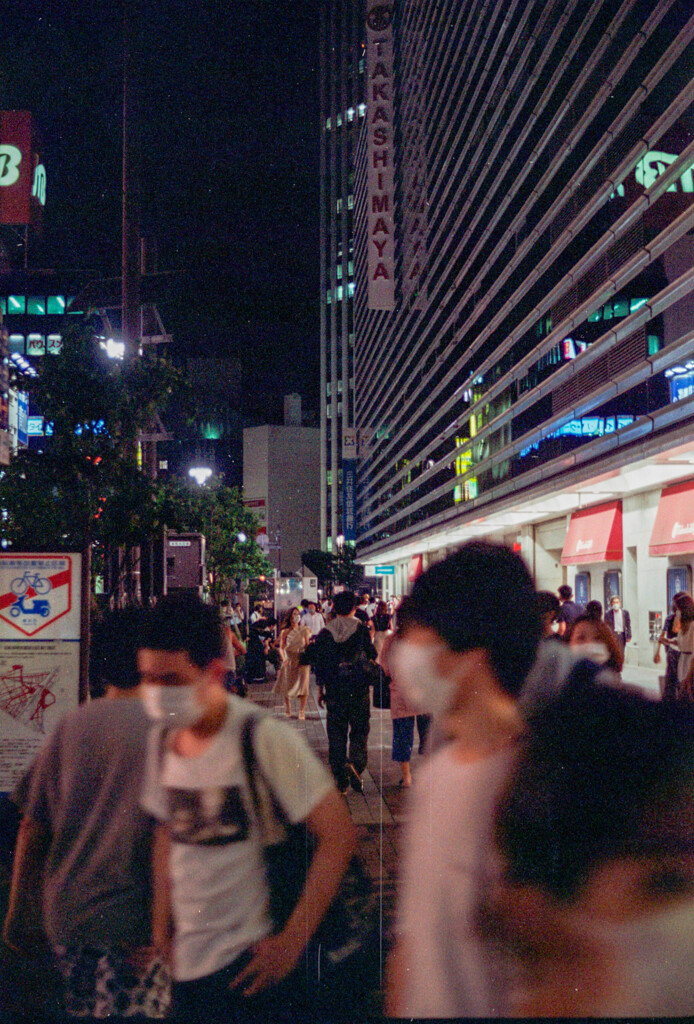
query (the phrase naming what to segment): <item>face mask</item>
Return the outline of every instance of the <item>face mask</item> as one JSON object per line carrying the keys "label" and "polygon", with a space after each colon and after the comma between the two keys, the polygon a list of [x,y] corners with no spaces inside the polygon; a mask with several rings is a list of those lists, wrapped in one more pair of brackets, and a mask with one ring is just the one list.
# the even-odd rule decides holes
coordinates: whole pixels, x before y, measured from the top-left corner
{"label": "face mask", "polygon": [[439,718],[451,710],[456,694],[457,688],[456,681],[439,674],[435,664],[439,655],[443,649],[443,645],[435,644],[422,645],[409,643],[405,640],[400,640],[393,645],[389,656],[396,681],[407,703],[419,713],[429,713]]}
{"label": "face mask", "polygon": [[192,684],[169,686],[143,683],[140,688],[140,694],[146,715],[154,721],[179,728],[183,728],[194,725],[202,718],[205,712],[205,707],[199,700],[196,686]]}
{"label": "face mask", "polygon": [[580,922],[581,934],[601,948],[612,963],[613,983],[605,996],[605,1005],[600,1007],[600,1016],[617,1017],[691,1017],[694,1011],[694,901],[690,900],[659,912],[644,914],[630,921],[614,922],[586,918]]}
{"label": "face mask", "polygon": [[599,665],[605,664],[608,660],[610,655],[608,649],[604,644],[597,642],[589,642],[573,645],[573,648],[577,658],[585,658]]}

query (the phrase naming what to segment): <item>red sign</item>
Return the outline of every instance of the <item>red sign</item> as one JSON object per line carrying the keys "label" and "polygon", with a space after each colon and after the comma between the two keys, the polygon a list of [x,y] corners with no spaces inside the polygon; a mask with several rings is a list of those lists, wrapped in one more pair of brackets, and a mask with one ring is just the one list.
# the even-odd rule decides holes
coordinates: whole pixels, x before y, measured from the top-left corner
{"label": "red sign", "polygon": [[26,111],[1,111],[0,116],[0,224],[11,225],[21,225],[36,224],[40,217],[40,211],[45,202],[45,171],[38,155],[31,114]]}
{"label": "red sign", "polygon": [[658,508],[649,546],[649,555],[654,556],[680,555],[694,552],[694,480],[689,480],[663,489]]}
{"label": "red sign", "polygon": [[572,514],[568,531],[561,557],[561,564],[586,564],[610,561],[621,561],[623,557],[622,508],[621,501],[614,501],[604,505],[583,509]]}

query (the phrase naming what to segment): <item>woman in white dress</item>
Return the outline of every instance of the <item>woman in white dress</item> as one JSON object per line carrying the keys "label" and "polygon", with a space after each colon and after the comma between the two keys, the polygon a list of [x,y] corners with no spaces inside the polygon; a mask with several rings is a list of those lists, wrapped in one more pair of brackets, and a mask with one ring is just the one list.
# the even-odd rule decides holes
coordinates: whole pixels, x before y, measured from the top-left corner
{"label": "woman in white dress", "polygon": [[291,698],[299,698],[299,720],[305,720],[305,712],[309,691],[309,665],[300,665],[299,656],[306,648],[311,636],[310,629],[301,625],[300,610],[294,606],[287,613],[283,627],[280,633],[279,647],[282,660],[273,691],[284,698],[287,718],[292,716]]}

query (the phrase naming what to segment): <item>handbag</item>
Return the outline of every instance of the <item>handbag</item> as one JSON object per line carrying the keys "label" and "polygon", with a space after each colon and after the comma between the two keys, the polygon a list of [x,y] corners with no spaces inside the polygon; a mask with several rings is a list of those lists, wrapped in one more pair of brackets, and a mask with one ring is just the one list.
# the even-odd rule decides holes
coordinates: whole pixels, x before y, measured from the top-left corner
{"label": "handbag", "polygon": [[[252,715],[247,718],[242,731],[242,754],[254,810],[261,834],[266,874],[270,895],[270,913],[276,932],[284,927],[302,892],[315,847],[312,835],[303,823],[291,823],[277,801],[255,755],[253,735],[258,718]],[[325,985],[331,968],[340,968],[341,974],[378,932],[379,907],[377,895],[360,858],[355,855],[348,866],[337,893],[319,927],[307,946],[304,955],[305,977],[310,985]]]}

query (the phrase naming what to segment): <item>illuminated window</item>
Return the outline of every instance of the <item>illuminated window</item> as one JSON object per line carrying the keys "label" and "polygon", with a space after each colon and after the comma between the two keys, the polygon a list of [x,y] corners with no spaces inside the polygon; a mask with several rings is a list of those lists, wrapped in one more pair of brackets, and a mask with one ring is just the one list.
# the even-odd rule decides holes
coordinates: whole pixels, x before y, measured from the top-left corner
{"label": "illuminated window", "polygon": [[48,334],[46,341],[46,350],[49,355],[57,355],[62,349],[62,335],[58,334]]}
{"label": "illuminated window", "polygon": [[342,265],[338,264],[336,268],[336,274],[337,280],[341,280],[343,275],[342,269]]}
{"label": "illuminated window", "polygon": [[10,334],[9,339],[9,349],[10,353],[16,353],[24,355],[25,353],[25,338],[23,334]]}
{"label": "illuminated window", "polygon": [[73,303],[75,296],[66,297],[66,306],[70,314],[77,315],[81,315],[81,311],[76,308],[71,308],[71,304]]}
{"label": "illuminated window", "polygon": [[32,333],[27,336],[27,356],[41,356],[45,355],[45,336],[37,333]]}
{"label": "illuminated window", "polygon": [[7,310],[7,303],[6,299],[4,296],[0,297],[0,312],[4,314],[6,314]]}
{"label": "illuminated window", "polygon": [[44,296],[29,296],[27,302],[27,313],[33,315],[45,315],[46,311],[46,302]]}
{"label": "illuminated window", "polygon": [[354,112],[355,114],[354,108],[351,107],[347,109],[346,114],[346,118],[347,122],[352,122],[354,119]]}
{"label": "illuminated window", "polygon": [[328,486],[332,486],[332,472],[333,471],[329,470],[326,473],[326,482]]}
{"label": "illuminated window", "polygon": [[624,317],[629,315],[629,300],[625,299],[614,300],[614,314],[615,318],[620,317]]}
{"label": "illuminated window", "polygon": [[327,290],[326,295],[326,302],[327,304],[331,304],[332,300],[332,295],[331,290]]}
{"label": "illuminated window", "polygon": [[340,113],[339,112],[336,116],[336,126],[338,127],[342,126],[342,117]]}
{"label": "illuminated window", "polygon": [[606,320],[611,320],[613,317],[613,306],[612,302],[609,302],[604,305],[603,310],[603,318]]}
{"label": "illuminated window", "polygon": [[655,355],[660,350],[661,346],[661,341],[659,337],[655,335],[651,334],[647,335],[648,355]]}
{"label": "illuminated window", "polygon": [[353,297],[355,293],[355,286],[354,282],[349,282],[347,288],[347,294],[349,298]]}
{"label": "illuminated window", "polygon": [[593,323],[598,322],[602,319],[603,313],[602,308],[599,308],[589,315],[587,319],[589,323]]}
{"label": "illuminated window", "polygon": [[358,105],[358,116],[360,117],[364,117],[366,113],[366,104],[363,103]]}
{"label": "illuminated window", "polygon": [[22,314],[26,312],[26,300],[25,296],[9,295],[8,300],[7,311],[8,315],[13,314]]}
{"label": "illuminated window", "polygon": [[635,312],[642,307],[647,304],[648,300],[645,298],[630,299],[629,308],[631,313]]}
{"label": "illuminated window", "polygon": [[352,194],[349,194],[347,198],[347,206],[349,210],[353,209],[354,205],[354,198]]}
{"label": "illuminated window", "polygon": [[341,197],[336,200],[336,209],[337,213],[341,213],[343,204]]}
{"label": "illuminated window", "polygon": [[64,314],[66,307],[66,301],[64,296],[56,295],[48,295],[46,311],[49,314]]}
{"label": "illuminated window", "polygon": [[354,265],[352,260],[348,260],[348,272],[349,276],[353,276],[354,274]]}
{"label": "illuminated window", "polygon": [[338,301],[342,301],[343,297],[343,289],[342,285],[338,285],[336,289],[336,300]]}
{"label": "illuminated window", "polygon": [[326,129],[329,130],[331,129],[331,119],[329,116],[326,120]]}

